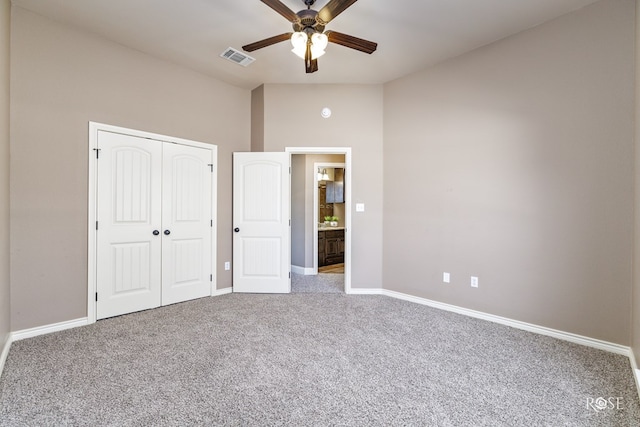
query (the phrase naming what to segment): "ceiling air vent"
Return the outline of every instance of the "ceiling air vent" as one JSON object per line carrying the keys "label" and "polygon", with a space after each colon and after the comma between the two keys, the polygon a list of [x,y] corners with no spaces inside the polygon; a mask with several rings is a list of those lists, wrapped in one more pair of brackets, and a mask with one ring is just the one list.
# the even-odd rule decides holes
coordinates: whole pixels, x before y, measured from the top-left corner
{"label": "ceiling air vent", "polygon": [[230,47],[224,51],[220,56],[230,61],[235,63],[246,67],[250,64],[255,61],[255,59],[233,48]]}

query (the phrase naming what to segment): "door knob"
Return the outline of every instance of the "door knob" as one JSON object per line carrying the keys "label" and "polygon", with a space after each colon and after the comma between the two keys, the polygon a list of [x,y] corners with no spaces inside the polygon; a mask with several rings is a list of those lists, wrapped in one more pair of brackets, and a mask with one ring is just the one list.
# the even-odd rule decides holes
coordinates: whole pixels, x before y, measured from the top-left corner
{"label": "door knob", "polygon": [[236,227],[234,230],[234,232],[239,232],[240,230],[240,229]]}
{"label": "door knob", "polygon": [[151,233],[156,236],[160,234],[159,230],[155,230]]}
{"label": "door knob", "polygon": [[166,235],[170,235],[171,231],[170,233],[170,230],[166,229],[165,231],[164,229],[164,234]]}

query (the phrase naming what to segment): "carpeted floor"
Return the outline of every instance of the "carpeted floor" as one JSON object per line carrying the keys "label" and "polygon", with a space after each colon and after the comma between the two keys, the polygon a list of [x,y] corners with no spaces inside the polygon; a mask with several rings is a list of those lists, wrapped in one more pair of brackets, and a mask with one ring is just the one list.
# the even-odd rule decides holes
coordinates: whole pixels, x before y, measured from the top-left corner
{"label": "carpeted floor", "polygon": [[291,287],[292,293],[344,293],[344,274],[329,274],[329,273],[313,275],[301,275],[293,273],[291,279]]}
{"label": "carpeted floor", "polygon": [[0,426],[180,426],[189,425],[270,426],[597,426],[638,426],[640,407],[628,358],[464,316],[382,296],[355,296],[333,293],[283,295],[233,294],[183,303],[97,322],[91,325],[13,343],[0,384]]}

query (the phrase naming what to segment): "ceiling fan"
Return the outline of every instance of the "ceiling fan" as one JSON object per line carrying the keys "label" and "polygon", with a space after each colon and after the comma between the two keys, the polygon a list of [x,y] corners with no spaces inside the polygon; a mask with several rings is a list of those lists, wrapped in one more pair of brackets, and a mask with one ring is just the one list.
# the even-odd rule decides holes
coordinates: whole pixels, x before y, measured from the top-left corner
{"label": "ceiling fan", "polygon": [[279,0],[260,0],[281,15],[293,25],[294,32],[285,33],[243,46],[244,51],[251,52],[290,39],[293,46],[293,52],[304,60],[306,73],[312,73],[318,70],[317,58],[324,54],[326,46],[330,42],[371,54],[377,49],[377,43],[334,31],[324,31],[326,25],[346,9],[358,0],[330,0],[323,8],[318,11],[311,9],[316,0],[303,0],[307,8],[295,13]]}

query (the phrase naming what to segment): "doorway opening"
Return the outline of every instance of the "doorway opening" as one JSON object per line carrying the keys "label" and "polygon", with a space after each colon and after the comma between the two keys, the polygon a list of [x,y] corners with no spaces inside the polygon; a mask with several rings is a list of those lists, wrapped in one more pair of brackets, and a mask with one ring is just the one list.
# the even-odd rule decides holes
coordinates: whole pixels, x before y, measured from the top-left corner
{"label": "doorway opening", "polygon": [[[314,180],[314,220],[317,230],[314,234],[313,269],[315,274],[344,274],[344,246],[346,210],[344,204],[344,179],[347,172],[344,163],[336,163],[314,162],[312,173]],[[339,156],[337,160],[344,162],[344,156]]]}
{"label": "doorway opening", "polygon": [[[322,275],[329,282],[331,287],[337,287],[336,279],[341,279],[340,288],[348,295],[351,291],[351,147],[288,147],[284,150],[292,155],[292,213],[292,273],[308,283]],[[328,209],[326,194],[328,182],[330,191],[334,192],[338,186],[341,197],[335,200]],[[330,180],[318,176],[318,168],[327,169],[327,174],[334,173]],[[335,169],[338,169],[338,182],[335,181]],[[330,217],[325,225],[324,215]],[[335,221],[331,221],[332,217],[337,217]],[[323,215],[329,210],[331,214]],[[324,187],[322,195],[320,187]],[[322,271],[328,269],[332,272]]]}

